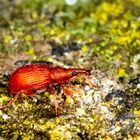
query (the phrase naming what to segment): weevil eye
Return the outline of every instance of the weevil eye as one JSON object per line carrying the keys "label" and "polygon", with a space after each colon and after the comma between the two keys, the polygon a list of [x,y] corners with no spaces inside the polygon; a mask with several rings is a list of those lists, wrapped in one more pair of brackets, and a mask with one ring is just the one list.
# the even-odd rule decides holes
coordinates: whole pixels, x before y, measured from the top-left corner
{"label": "weevil eye", "polygon": [[75,71],[73,71],[72,74],[72,76],[76,76],[78,73]]}

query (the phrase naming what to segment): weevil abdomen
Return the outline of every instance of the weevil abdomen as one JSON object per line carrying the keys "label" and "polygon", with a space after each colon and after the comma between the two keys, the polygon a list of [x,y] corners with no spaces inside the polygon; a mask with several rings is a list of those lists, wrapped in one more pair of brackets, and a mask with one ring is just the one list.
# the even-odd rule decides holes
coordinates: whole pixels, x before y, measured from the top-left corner
{"label": "weevil abdomen", "polygon": [[16,94],[17,92],[24,91],[29,91],[36,90],[40,89],[44,87],[48,87],[46,86],[51,83],[50,74],[50,70],[49,66],[43,64],[41,65],[35,64],[37,65],[31,64],[33,65],[27,65],[23,66],[15,71],[11,76],[9,83],[9,89],[12,94]]}

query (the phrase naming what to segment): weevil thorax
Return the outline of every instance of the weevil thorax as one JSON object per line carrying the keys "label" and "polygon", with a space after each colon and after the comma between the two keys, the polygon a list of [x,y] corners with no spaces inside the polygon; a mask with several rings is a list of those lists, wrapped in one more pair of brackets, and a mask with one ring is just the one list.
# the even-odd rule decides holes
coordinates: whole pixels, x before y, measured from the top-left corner
{"label": "weevil thorax", "polygon": [[64,83],[71,78],[71,70],[60,67],[53,67],[51,70],[50,76],[53,82],[56,83],[60,83],[58,84]]}

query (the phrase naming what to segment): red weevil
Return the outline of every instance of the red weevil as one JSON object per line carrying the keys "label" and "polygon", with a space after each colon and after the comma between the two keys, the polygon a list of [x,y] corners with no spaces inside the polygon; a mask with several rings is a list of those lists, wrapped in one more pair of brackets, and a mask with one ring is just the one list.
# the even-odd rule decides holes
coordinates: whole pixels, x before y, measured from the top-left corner
{"label": "red weevil", "polygon": [[[79,76],[83,76],[88,84],[93,87],[98,88],[97,86],[92,84],[89,79],[88,75],[91,75],[90,70],[83,69],[69,68],[58,67],[53,67],[46,64],[31,64],[29,65],[22,66],[15,71],[13,73],[10,78],[9,83],[9,90],[12,96],[13,95],[14,96],[7,105],[3,106],[0,106],[0,109],[3,109],[11,107],[12,105],[17,99],[20,93],[23,93],[29,96],[33,95],[36,91],[38,91],[46,89],[51,93],[54,95],[55,95],[55,89],[54,85],[56,84],[60,85],[60,86],[65,94],[70,95],[72,95],[71,90],[64,84],[70,80]],[[54,102],[56,111],[57,113],[58,105],[58,104],[54,98],[55,101]]]}

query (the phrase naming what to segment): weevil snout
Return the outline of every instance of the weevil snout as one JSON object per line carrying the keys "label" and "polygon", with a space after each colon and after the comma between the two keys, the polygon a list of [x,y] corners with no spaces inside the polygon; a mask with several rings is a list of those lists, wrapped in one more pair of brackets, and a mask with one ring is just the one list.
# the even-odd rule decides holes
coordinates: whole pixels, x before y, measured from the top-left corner
{"label": "weevil snout", "polygon": [[72,73],[73,76],[75,76],[79,74],[91,75],[91,70],[79,69],[75,69]]}

